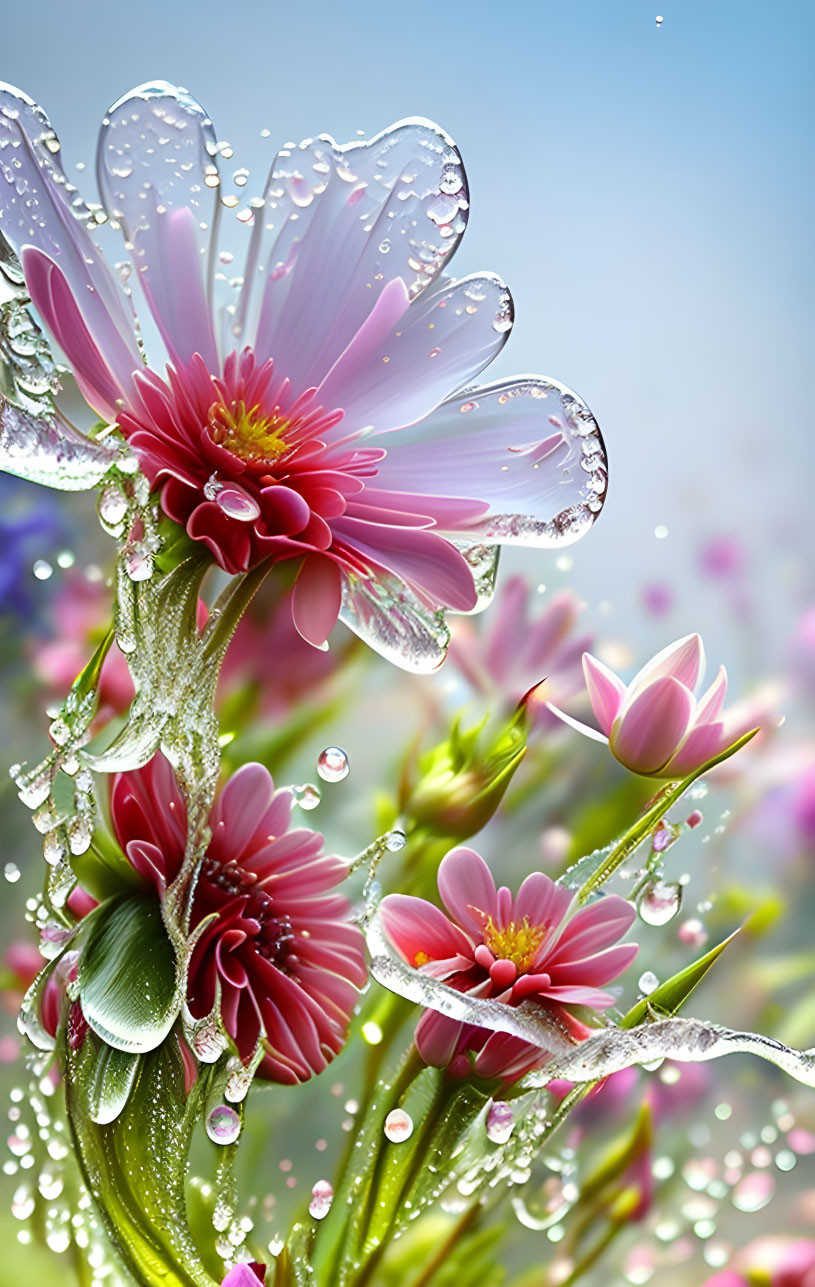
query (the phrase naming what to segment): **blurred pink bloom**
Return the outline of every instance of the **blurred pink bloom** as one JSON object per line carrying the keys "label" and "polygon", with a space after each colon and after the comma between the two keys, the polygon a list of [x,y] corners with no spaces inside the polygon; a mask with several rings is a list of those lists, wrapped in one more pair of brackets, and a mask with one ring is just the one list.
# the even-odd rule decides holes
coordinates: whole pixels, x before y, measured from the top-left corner
{"label": "blurred pink bloom", "polygon": [[[101,581],[92,582],[79,573],[68,574],[51,604],[55,638],[34,645],[32,656],[34,672],[56,697],[65,695],[112,623],[111,593]],[[132,701],[134,690],[127,663],[117,644],[113,642],[103,665],[99,686],[100,717],[123,713]]]}
{"label": "blurred pink bloom", "polygon": [[641,594],[643,604],[647,612],[654,617],[661,617],[669,613],[674,605],[674,593],[672,588],[664,583],[652,583],[643,587]]}
{"label": "blurred pink bloom", "polygon": [[[591,642],[589,635],[575,638],[573,634],[581,606],[577,596],[568,589],[559,591],[547,600],[540,615],[530,621],[530,611],[538,600],[524,576],[516,575],[504,582],[496,597],[483,629],[479,629],[472,618],[455,618],[452,624],[452,639],[447,658],[462,674],[475,691],[489,698],[497,694],[516,705],[534,685],[546,679],[545,692],[564,702],[582,689],[581,655]],[[544,703],[533,701],[528,708],[536,722],[553,720]]]}
{"label": "blurred pink bloom", "polygon": [[790,1238],[767,1236],[756,1240],[745,1247],[735,1256],[732,1268],[705,1280],[704,1287],[756,1287],[760,1284],[770,1287],[815,1287],[815,1241],[805,1238],[794,1240]]}
{"label": "blurred pink bloom", "polygon": [[723,534],[709,539],[702,547],[699,554],[699,565],[701,570],[713,579],[729,579],[739,575],[747,568],[747,553],[743,544],[735,535]]}
{"label": "blurred pink bloom", "polygon": [[266,1279],[266,1266],[255,1262],[249,1263],[240,1263],[234,1266],[223,1279],[221,1287],[257,1287],[258,1283],[264,1284]]}
{"label": "blurred pink bloom", "polygon": [[224,275],[217,273],[218,145],[207,113],[186,90],[158,80],[137,88],[110,107],[100,132],[96,167],[104,209],[125,240],[137,283],[164,347],[146,366],[129,300],[91,237],[85,208],[65,179],[50,123],[36,103],[8,85],[0,86],[1,140],[16,150],[14,171],[0,172],[0,229],[21,260],[29,293],[44,325],[64,354],[90,408],[125,435],[164,510],[230,574],[266,561],[296,560],[293,618],[305,640],[322,647],[339,616],[394,661],[410,654],[428,670],[441,661],[436,611],[474,609],[478,596],[469,549],[483,565],[484,545],[561,546],[586,532],[603,506],[606,456],[596,423],[577,395],[552,381],[531,377],[472,388],[472,383],[504,346],[514,321],[511,295],[500,278],[484,272],[454,281],[447,267],[467,224],[469,196],[463,164],[451,138],[420,117],[402,121],[374,138],[340,146],[325,135],[279,152],[261,196],[247,212],[246,264],[216,306]]}
{"label": "blurred pink bloom", "polygon": [[[331,890],[348,874],[345,862],[322,852],[322,836],[304,828],[289,830],[293,797],[289,790],[276,790],[267,769],[258,764],[247,764],[233,774],[217,797],[208,821],[213,835],[197,881],[191,916],[191,929],[202,926],[188,966],[188,1006],[194,1018],[203,1019],[219,1004],[222,1021],[244,1061],[251,1058],[259,1039],[266,1053],[259,1067],[259,1076],[290,1085],[322,1071],[344,1045],[349,1018],[366,977],[362,933],[348,921],[349,902]],[[142,769],[114,776],[111,791],[111,814],[116,835],[132,866],[162,896],[180,868],[185,851],[186,813],[184,801],[168,761],[159,753]]]}
{"label": "blurred pink bloom", "polygon": [[558,712],[573,727],[600,741],[606,741],[615,757],[627,768],[641,775],[677,779],[688,775],[734,743],[744,733],[755,727],[753,706],[727,716],[722,713],[727,686],[726,670],[721,666],[714,682],[699,700],[692,694],[704,670],[704,653],[701,636],[692,633],[662,650],[642,668],[628,686],[601,662],[586,652],[583,658],[584,673],[592,706],[602,734]]}
{"label": "blurred pink bloom", "polygon": [[[531,998],[556,1010],[578,1040],[590,1031],[564,1008],[574,1005],[602,1009],[614,1004],[614,997],[598,988],[618,976],[634,960],[638,945],[617,943],[634,919],[634,908],[619,896],[607,896],[578,911],[573,892],[558,886],[545,874],[535,872],[524,880],[515,898],[506,886],[497,889],[485,861],[472,849],[456,848],[443,859],[438,872],[439,893],[450,917],[424,899],[398,894],[386,895],[381,905],[384,930],[406,963],[460,991],[514,1005]],[[442,1068],[474,1051],[476,1075],[514,1080],[546,1062],[546,1052],[518,1038],[459,1022],[427,1009],[416,1027],[416,1046],[425,1062]]]}

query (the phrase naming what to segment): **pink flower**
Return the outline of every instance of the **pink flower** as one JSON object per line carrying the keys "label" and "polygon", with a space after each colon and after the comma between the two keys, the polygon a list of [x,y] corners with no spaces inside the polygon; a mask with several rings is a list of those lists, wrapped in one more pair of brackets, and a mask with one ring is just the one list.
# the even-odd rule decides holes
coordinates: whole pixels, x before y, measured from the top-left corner
{"label": "pink flower", "polygon": [[[534,873],[525,879],[514,899],[507,887],[496,888],[487,864],[470,848],[455,848],[442,860],[438,875],[439,892],[450,917],[424,899],[398,894],[386,895],[381,904],[383,927],[393,945],[408,964],[460,991],[514,1005],[530,999],[555,1009],[579,1040],[590,1031],[564,1007],[578,1005],[600,1010],[613,1004],[615,998],[598,988],[618,976],[634,960],[638,945],[617,943],[633,922],[635,909],[620,897],[609,895],[577,911],[573,892],[558,886],[545,874]],[[514,1080],[545,1062],[547,1053],[521,1039],[461,1023],[428,1009],[416,1029],[416,1046],[425,1062],[442,1068],[468,1052],[477,1052],[473,1068],[477,1075]]]}
{"label": "pink flower", "polygon": [[[112,623],[111,595],[102,582],[93,582],[78,574],[68,574],[51,605],[55,637],[35,645],[32,658],[34,670],[38,677],[55,695],[65,696]],[[133,699],[134,687],[125,657],[114,640],[104,661],[98,689],[101,717],[124,713]]]}
{"label": "pink flower", "polygon": [[[189,963],[187,1004],[194,1018],[205,1018],[220,1001],[221,1019],[244,1061],[250,1059],[260,1039],[265,1052],[258,1074],[277,1082],[296,1083],[322,1071],[344,1045],[350,1015],[366,975],[361,932],[348,922],[349,903],[342,895],[331,892],[348,871],[341,859],[322,854],[322,836],[304,828],[289,830],[292,801],[289,790],[276,790],[267,769],[258,764],[246,764],[231,777],[215,801],[209,820],[212,838],[199,876],[192,907],[191,930],[207,921]],[[159,753],[142,770],[116,775],[111,788],[111,813],[116,835],[134,869],[162,895],[181,867],[186,834],[185,806],[169,762]]]}
{"label": "pink flower", "polygon": [[238,1263],[229,1271],[223,1280],[221,1287],[257,1287],[258,1283],[265,1283],[267,1267],[256,1262],[250,1263]]}
{"label": "pink flower", "polygon": [[[398,661],[406,649],[427,669],[441,661],[436,610],[470,611],[477,601],[473,562],[484,563],[485,544],[559,545],[583,535],[603,505],[606,460],[597,425],[579,397],[552,381],[534,378],[467,388],[504,345],[513,321],[512,300],[504,283],[490,273],[452,280],[446,268],[465,228],[470,201],[463,165],[450,137],[418,117],[402,122],[370,140],[339,146],[326,136],[279,152],[260,201],[239,213],[249,242],[237,288],[219,271],[217,145],[210,119],[188,92],[159,81],[137,88],[111,107],[100,130],[97,171],[106,213],[124,235],[138,285],[166,350],[144,366],[129,301],[89,234],[87,214],[62,173],[50,124],[40,108],[11,86],[0,87],[0,146],[15,148],[14,164],[0,168],[0,229],[21,259],[32,300],[92,409],[126,436],[166,511],[230,573],[266,560],[298,562],[292,614],[306,640],[321,647],[339,615],[375,646]],[[215,286],[226,296],[214,307]]]}
{"label": "pink flower", "polygon": [[683,778],[726,749],[754,726],[752,707],[735,716],[722,715],[727,686],[726,668],[720,667],[717,677],[701,698],[695,699],[693,693],[704,669],[704,650],[699,634],[691,634],[666,647],[642,668],[628,686],[603,664],[587,652],[583,659],[584,673],[593,711],[603,733],[598,733],[556,710],[573,727],[600,741],[606,741],[615,757],[628,769],[642,775],[663,778]]}
{"label": "pink flower", "polygon": [[715,1275],[705,1281],[704,1287],[747,1287],[754,1282],[766,1283],[768,1287],[815,1287],[815,1240],[804,1238],[796,1240],[788,1238],[770,1236],[758,1239],[744,1247],[735,1257],[734,1268]]}
{"label": "pink flower", "polygon": [[[545,678],[546,691],[562,701],[574,696],[582,687],[580,657],[590,641],[589,637],[575,638],[574,631],[581,606],[577,598],[570,590],[561,590],[552,596],[536,619],[530,620],[530,609],[535,599],[525,578],[517,574],[503,583],[483,631],[477,630],[471,618],[460,618],[455,621],[448,658],[464,676],[474,690],[486,696],[492,696],[497,692],[514,703],[519,702],[532,687]],[[530,711],[536,721],[550,718],[544,702],[531,702]]]}

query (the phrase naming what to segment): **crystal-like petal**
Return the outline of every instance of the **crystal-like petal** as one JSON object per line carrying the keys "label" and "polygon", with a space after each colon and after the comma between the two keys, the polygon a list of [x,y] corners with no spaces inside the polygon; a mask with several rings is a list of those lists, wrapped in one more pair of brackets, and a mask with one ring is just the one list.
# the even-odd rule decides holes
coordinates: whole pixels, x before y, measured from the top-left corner
{"label": "crystal-like petal", "polygon": [[103,201],[110,216],[119,222],[132,249],[135,267],[156,321],[174,361],[186,362],[197,351],[213,371],[218,364],[211,314],[211,266],[207,261],[218,207],[216,154],[217,146],[212,123],[199,103],[185,90],[160,80],[137,87],[110,107],[101,127],[97,152],[97,174]]}
{"label": "crystal-like petal", "polygon": [[495,544],[558,546],[578,540],[596,520],[604,502],[607,476],[605,451],[597,423],[580,397],[556,382],[542,377],[526,377],[470,390],[445,401],[421,423],[387,440],[388,456],[379,466],[377,483],[398,491],[439,495],[457,494],[477,498],[490,505],[486,515],[467,523],[469,533]]}
{"label": "crystal-like petal", "polygon": [[297,388],[320,383],[362,325],[384,285],[401,276],[412,298],[433,281],[450,258],[464,230],[468,208],[467,184],[461,159],[451,139],[436,125],[418,118],[402,121],[370,140],[341,146],[326,136],[279,152],[267,184],[262,218],[256,213],[254,234],[244,275],[246,283],[235,321],[236,342],[255,343],[261,357],[274,356]]}
{"label": "crystal-like petal", "polygon": [[380,571],[375,579],[350,573],[343,576],[343,600],[340,619],[369,646],[391,662],[412,673],[430,673],[439,668],[445,657],[450,635],[442,613],[431,611],[395,576]]}

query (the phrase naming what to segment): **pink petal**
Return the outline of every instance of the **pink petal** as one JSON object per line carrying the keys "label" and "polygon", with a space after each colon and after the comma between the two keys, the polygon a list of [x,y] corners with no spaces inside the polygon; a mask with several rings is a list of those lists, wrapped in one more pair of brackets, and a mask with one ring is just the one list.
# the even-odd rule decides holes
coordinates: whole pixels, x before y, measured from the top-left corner
{"label": "pink petal", "polygon": [[258,828],[260,818],[271,808],[274,794],[274,785],[269,771],[260,763],[246,763],[231,775],[217,799],[210,818],[214,841],[218,840],[224,847],[224,861],[227,850],[230,860],[238,861],[243,857]]}
{"label": "pink petal", "polygon": [[352,428],[371,427],[378,433],[419,422],[455,390],[475,379],[480,371],[496,356],[508,337],[512,316],[511,298],[503,281],[492,275],[484,274],[451,283],[448,279],[422,293],[402,316],[409,299],[403,282],[398,278],[385,287],[368,319],[321,385],[317,395],[323,405],[343,407],[346,416],[337,434]]}
{"label": "pink petal", "polygon": [[323,647],[337,620],[341,606],[342,592],[339,568],[334,561],[319,554],[307,556],[302,565],[295,584],[292,596],[292,616],[299,634],[309,643],[316,647]]}
{"label": "pink petal", "polygon": [[548,970],[556,963],[587,957],[617,942],[630,927],[635,918],[635,910],[631,904],[617,895],[606,895],[578,911],[567,924],[557,944],[557,949],[545,963]]}
{"label": "pink petal", "polygon": [[[588,529],[602,506],[605,489],[605,453],[596,423],[578,396],[550,379],[528,377],[480,387],[446,400],[419,423],[385,439],[388,455],[379,465],[378,479],[383,487],[408,493],[467,497],[480,500],[488,507],[483,517],[466,523],[467,534],[497,543],[547,547],[574,541]],[[581,428],[577,434],[568,427],[573,423]]]}
{"label": "pink petal", "polygon": [[599,1009],[607,1008],[615,1003],[615,999],[611,994],[595,988],[576,985],[557,986],[553,985],[543,994],[546,998],[570,1005],[583,1005]]}
{"label": "pink petal", "polygon": [[346,545],[360,554],[364,562],[377,564],[394,573],[416,591],[425,596],[436,607],[446,606],[459,611],[470,611],[476,604],[476,593],[471,569],[462,555],[452,544],[434,532],[415,528],[396,528],[383,524],[369,523],[346,514],[332,524],[339,546]]}
{"label": "pink petal", "polygon": [[699,634],[690,634],[669,645],[654,656],[638,673],[628,687],[628,701],[637,697],[643,690],[657,679],[671,677],[693,691],[704,670],[705,660],[703,643]]}
{"label": "pink petal", "polygon": [[[395,125],[372,139],[340,147],[325,136],[276,158],[265,192],[274,189],[274,211],[267,207],[244,274],[246,283],[237,316],[247,343],[253,342],[261,358],[272,356],[297,387],[318,386],[363,325],[379,292],[400,277],[412,298],[437,277],[459,241],[468,213],[466,178],[453,141],[431,122],[415,119]],[[415,259],[417,228],[421,228],[422,264]],[[449,209],[453,224],[436,223],[444,209]]]}
{"label": "pink petal", "polygon": [[727,690],[727,674],[724,666],[720,666],[718,673],[713,682],[697,703],[693,719],[693,727],[714,723],[721,714]]}
{"label": "pink petal", "polygon": [[445,916],[437,907],[423,899],[407,895],[391,894],[382,899],[380,906],[384,930],[395,947],[410,965],[421,964],[424,957],[434,960],[450,958],[459,954],[472,958],[472,945],[464,933]]}
{"label": "pink petal", "polygon": [[603,733],[607,736],[622,704],[626,691],[626,686],[611,670],[589,653],[584,653],[582,661],[585,679],[594,714]]}
{"label": "pink petal", "polygon": [[524,879],[514,900],[511,918],[516,921],[528,920],[529,924],[535,926],[552,926],[560,923],[572,901],[573,891],[557,886],[546,874],[537,872],[531,874]]}
{"label": "pink petal", "polygon": [[609,741],[612,752],[619,761],[633,772],[648,774],[660,771],[681,743],[689,724],[694,704],[691,692],[680,680],[670,676],[656,679],[636,696],[631,704],[627,704],[612,729]]}
{"label": "pink petal", "polygon": [[575,984],[586,985],[593,987],[605,984],[615,978],[628,967],[637,955],[639,945],[631,943],[610,947],[585,959],[579,960],[570,959],[556,965],[549,964],[553,985]]}
{"label": "pink petal", "polygon": [[454,1056],[464,1025],[460,1022],[456,1021],[431,1010],[425,1010],[418,1023],[415,1034],[416,1047],[423,1060],[432,1067],[444,1068]]}
{"label": "pink petal", "polygon": [[440,864],[437,877],[439,892],[446,908],[455,921],[479,943],[482,939],[486,917],[497,917],[497,895],[494,881],[486,862],[473,850],[462,846],[449,852]]}
{"label": "pink petal", "polygon": [[663,768],[666,775],[682,778],[695,771],[733,742],[736,738],[726,739],[724,723],[718,722],[693,728],[678,751]]}

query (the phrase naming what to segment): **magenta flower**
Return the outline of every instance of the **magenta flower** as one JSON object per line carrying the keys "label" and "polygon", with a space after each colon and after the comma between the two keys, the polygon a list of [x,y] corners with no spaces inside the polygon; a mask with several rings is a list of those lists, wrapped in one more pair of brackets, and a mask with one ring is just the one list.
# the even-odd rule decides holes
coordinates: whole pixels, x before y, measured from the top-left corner
{"label": "magenta flower", "polygon": [[[530,999],[555,1009],[579,1040],[590,1030],[567,1010],[571,1005],[603,1010],[614,1002],[612,995],[599,989],[626,969],[637,953],[637,945],[617,942],[634,920],[634,908],[619,896],[607,896],[578,911],[573,892],[558,886],[547,876],[537,872],[525,878],[515,898],[506,886],[497,889],[485,861],[472,849],[456,848],[443,859],[438,872],[438,889],[449,916],[424,899],[398,894],[387,895],[381,902],[382,926],[394,947],[408,964],[462,992],[515,1006]],[[476,1075],[514,1080],[546,1061],[546,1052],[514,1036],[490,1032],[427,1010],[416,1028],[416,1046],[426,1063],[443,1068],[469,1052],[475,1052],[474,1069]]]}
{"label": "magenta flower", "polygon": [[[446,133],[421,118],[401,122],[371,140],[340,146],[326,136],[279,151],[261,197],[238,214],[248,240],[242,274],[214,270],[233,256],[219,242],[218,144],[206,113],[186,91],[155,81],[131,92],[111,107],[100,130],[97,169],[105,211],[123,233],[137,283],[165,347],[145,367],[128,298],[88,232],[94,221],[64,177],[50,124],[39,106],[10,86],[0,87],[0,230],[21,259],[32,300],[93,410],[125,435],[166,510],[232,574],[267,559],[299,562],[292,612],[304,639],[321,646],[340,614],[375,647],[397,659],[407,646],[428,665],[439,664],[436,610],[470,611],[479,597],[473,573],[496,544],[559,545],[583,535],[603,505],[606,460],[597,425],[580,398],[553,381],[530,377],[462,391],[504,346],[513,320],[512,298],[502,281],[489,273],[451,280],[446,268],[465,228],[470,198],[460,155]],[[214,287],[226,296],[216,309]]]}
{"label": "magenta flower", "polygon": [[738,738],[755,726],[752,707],[730,717],[722,713],[728,683],[725,668],[721,666],[716,678],[701,698],[694,699],[694,690],[704,670],[704,649],[699,634],[689,635],[664,648],[642,668],[628,686],[588,652],[583,659],[584,673],[593,710],[601,729],[601,734],[556,710],[556,714],[581,732],[608,744],[615,757],[628,769],[642,775],[663,778],[684,778],[735,743]]}
{"label": "magenta flower", "polygon": [[263,1284],[266,1277],[266,1267],[256,1262],[246,1263],[242,1262],[235,1265],[226,1275],[220,1287],[258,1287],[258,1283]]}
{"label": "magenta flower", "polygon": [[[499,591],[483,632],[477,630],[471,618],[456,619],[448,657],[475,691],[489,697],[497,693],[517,704],[533,686],[546,679],[545,690],[560,702],[573,696],[582,689],[581,656],[591,641],[588,636],[576,637],[574,632],[580,608],[579,600],[570,590],[561,590],[549,598],[540,614],[534,618],[531,613],[536,596],[523,576],[517,575],[506,580]],[[544,702],[530,702],[531,716],[537,721],[553,721]]]}
{"label": "magenta flower", "polygon": [[734,1268],[723,1271],[706,1280],[703,1287],[746,1287],[750,1284],[759,1282],[770,1287],[815,1287],[815,1241],[808,1238],[796,1239],[768,1236],[756,1240],[741,1249],[735,1257]]}
{"label": "magenta flower", "polygon": [[[209,822],[213,835],[199,876],[192,907],[191,930],[207,920],[189,963],[187,1004],[194,1019],[206,1018],[219,1003],[222,1022],[244,1060],[249,1060],[260,1040],[265,1051],[258,1075],[278,1082],[296,1083],[322,1071],[344,1045],[350,1015],[366,975],[361,931],[348,922],[349,903],[333,890],[347,873],[344,862],[322,853],[322,836],[304,828],[289,830],[292,801],[289,790],[276,790],[267,769],[258,764],[246,764],[231,777],[215,801]],[[162,895],[182,864],[186,834],[185,806],[169,762],[159,753],[143,769],[114,776],[111,792],[111,813],[116,835],[133,868]]]}

